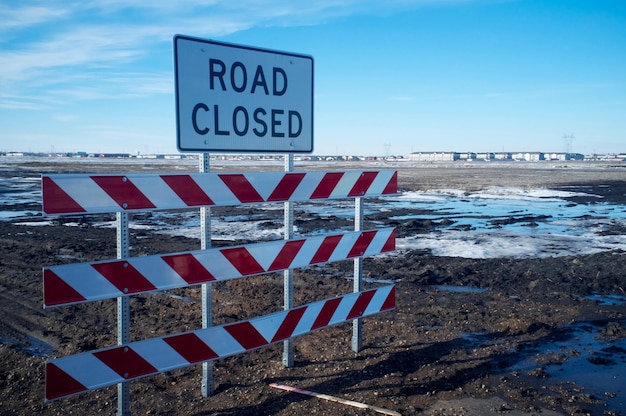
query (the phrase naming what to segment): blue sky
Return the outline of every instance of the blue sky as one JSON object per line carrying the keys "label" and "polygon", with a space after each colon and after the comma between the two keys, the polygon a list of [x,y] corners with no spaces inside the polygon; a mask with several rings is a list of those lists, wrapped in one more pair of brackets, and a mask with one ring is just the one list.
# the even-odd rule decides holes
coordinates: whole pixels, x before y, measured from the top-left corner
{"label": "blue sky", "polygon": [[416,151],[566,151],[564,135],[574,134],[570,150],[584,154],[626,152],[626,0],[324,0],[294,1],[266,0],[214,0],[149,2],[137,0],[84,0],[0,1],[0,150],[171,153],[177,153],[172,37],[178,34],[310,55],[315,59],[315,154],[407,154]]}

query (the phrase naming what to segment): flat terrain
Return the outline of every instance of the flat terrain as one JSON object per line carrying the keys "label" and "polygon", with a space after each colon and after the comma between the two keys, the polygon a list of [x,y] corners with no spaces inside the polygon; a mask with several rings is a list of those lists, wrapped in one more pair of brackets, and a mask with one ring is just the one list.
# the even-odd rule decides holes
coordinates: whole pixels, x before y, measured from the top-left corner
{"label": "flat terrain", "polygon": [[[194,366],[131,382],[132,414],[187,415],[371,415],[375,412],[274,389],[269,384],[284,384],[386,408],[407,415],[619,415],[626,406],[626,391],[610,390],[592,394],[574,381],[551,377],[545,368],[572,360],[584,352],[574,341],[571,348],[554,353],[541,347],[577,337],[573,324],[582,323],[608,341],[626,338],[626,305],[607,305],[587,295],[626,294],[626,253],[619,250],[584,256],[540,259],[468,259],[457,257],[435,257],[423,251],[408,251],[396,256],[364,260],[364,271],[372,278],[397,281],[397,310],[364,319],[364,348],[359,354],[350,350],[351,325],[344,324],[295,339],[295,368],[282,368],[280,344],[215,362],[215,396],[203,398],[200,392],[201,366]],[[0,222],[0,414],[55,415],[116,414],[116,390],[113,386],[44,405],[44,360],[116,344],[116,304],[108,301],[42,310],[42,266],[115,257],[115,229],[93,227],[92,223],[104,217],[83,220],[82,226],[63,226],[72,219],[58,219],[48,226],[17,225],[21,220]],[[580,190],[602,196],[609,203],[626,205],[626,166],[618,164],[572,164],[547,162],[543,164],[457,165],[367,165],[365,169],[398,168],[400,190],[455,189],[473,190],[499,186]],[[132,297],[132,339],[138,340],[202,327],[199,287]],[[233,322],[282,309],[282,275],[275,274],[213,284],[215,324]],[[352,261],[295,271],[295,304],[303,304],[352,291]],[[124,164],[66,164],[46,161],[2,165],[1,176],[38,176],[42,173],[77,171],[90,172],[130,171]],[[135,230],[131,233],[132,256],[199,249],[199,240]],[[589,359],[599,373],[624,364],[626,350],[617,347]],[[444,283],[488,290],[451,292],[433,287]],[[147,172],[164,167],[134,164],[130,168]],[[327,165],[322,169],[362,168],[352,164],[343,166]],[[15,210],[40,210],[40,206],[25,204]],[[402,231],[404,223],[389,223]],[[571,202],[591,203],[580,198]],[[217,165],[211,169],[233,169]]]}

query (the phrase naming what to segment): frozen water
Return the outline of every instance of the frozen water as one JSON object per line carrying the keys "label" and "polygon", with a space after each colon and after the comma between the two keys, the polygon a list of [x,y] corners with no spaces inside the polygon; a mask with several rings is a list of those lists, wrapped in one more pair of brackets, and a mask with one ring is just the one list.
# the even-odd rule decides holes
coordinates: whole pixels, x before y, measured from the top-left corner
{"label": "frozen water", "polygon": [[419,192],[409,192],[388,199],[391,205],[415,210],[415,214],[392,217],[401,220],[413,218],[429,220],[447,225],[438,227],[437,231],[398,239],[398,249],[426,249],[435,255],[474,258],[487,258],[502,257],[527,258],[587,254],[619,248],[626,249],[626,236],[604,232],[614,227],[620,228],[626,226],[626,207],[603,203],[599,197],[596,204],[575,204],[563,198],[586,195],[584,194],[543,189],[529,190],[506,188],[494,188],[472,193],[450,190]]}
{"label": "frozen water", "polygon": [[[548,339],[544,342],[529,346],[520,353],[530,355],[512,367],[513,370],[529,371],[542,367],[551,379],[566,382],[573,382],[585,387],[586,392],[608,401],[610,407],[624,409],[626,389],[626,379],[624,375],[624,369],[626,365],[626,339],[614,340],[606,340],[602,338],[598,326],[593,323],[583,322],[573,324],[564,329],[565,335],[559,340]],[[558,360],[549,360],[545,363],[538,362],[536,353],[541,357],[558,356]]]}
{"label": "frozen water", "polygon": [[[626,249],[626,236],[618,232],[626,227],[626,206],[604,203],[601,198],[586,194],[546,189],[521,189],[497,187],[474,192],[452,189],[405,192],[397,196],[364,201],[364,216],[402,209],[404,214],[396,216],[390,214],[389,220],[429,220],[437,225],[436,230],[425,234],[411,235],[396,239],[399,250],[424,249],[435,255],[474,258],[494,258],[498,257],[527,258],[586,254],[615,249]],[[233,209],[231,215],[212,218],[212,237],[216,239],[236,240],[243,239],[265,240],[283,238],[283,228],[280,224],[282,204],[255,205],[255,212],[270,211],[278,218],[276,227],[267,226],[268,215],[250,214],[245,210]],[[13,221],[20,224],[45,226],[51,224],[49,218],[42,218],[40,214],[24,208],[24,204],[41,205],[40,178],[9,176],[0,185],[0,220]],[[146,220],[131,220],[131,228],[155,230],[162,233],[200,238],[198,210],[170,212],[156,212]],[[354,201],[349,199],[318,202],[298,202],[294,209],[325,218],[331,215],[343,218],[354,218]],[[589,204],[574,203],[566,199],[576,196],[587,196],[598,200]],[[115,222],[104,222],[98,226],[115,227]],[[77,226],[75,222],[67,222],[67,226]],[[321,230],[320,232],[330,232],[338,230]]]}

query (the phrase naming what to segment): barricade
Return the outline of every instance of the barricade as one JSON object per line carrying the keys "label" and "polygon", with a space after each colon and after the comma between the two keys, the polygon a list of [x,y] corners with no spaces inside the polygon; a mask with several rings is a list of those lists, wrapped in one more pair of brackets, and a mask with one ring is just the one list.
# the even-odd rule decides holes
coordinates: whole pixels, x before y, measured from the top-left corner
{"label": "barricade", "polygon": [[[127,327],[130,316],[129,296],[139,294],[210,283],[355,258],[355,273],[362,257],[395,251],[395,228],[361,230],[361,198],[395,194],[397,190],[397,171],[343,171],[339,172],[287,172],[99,175],[77,174],[46,175],[42,176],[43,212],[47,215],[71,215],[115,212],[117,216],[118,255],[116,259],[43,267],[43,296],[45,308],[114,298],[118,299],[118,345],[51,360],[46,363],[46,400],[50,401],[118,383],[118,403],[123,402],[118,413],[128,414],[129,391],[127,381],[256,349],[336,324],[352,321],[395,308],[395,289],[393,285],[362,291],[355,277],[355,292],[271,314],[221,326],[210,326],[197,330],[156,338],[130,342]],[[356,198],[355,231],[323,235],[293,237],[286,229],[286,240],[265,242],[215,249],[203,246],[202,250],[130,258],[128,216],[130,212],[280,202],[338,199]]]}

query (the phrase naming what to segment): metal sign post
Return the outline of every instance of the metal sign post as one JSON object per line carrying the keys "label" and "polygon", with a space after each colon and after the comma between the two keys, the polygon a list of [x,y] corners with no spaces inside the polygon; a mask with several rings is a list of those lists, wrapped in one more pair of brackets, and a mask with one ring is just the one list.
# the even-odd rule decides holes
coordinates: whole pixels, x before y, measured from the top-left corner
{"label": "metal sign post", "polygon": [[[360,256],[354,258],[353,263],[354,261],[353,292],[360,292],[362,289],[362,264],[363,258]],[[353,322],[352,349],[355,352],[359,352],[362,347],[362,324],[361,319],[355,319]],[[363,218],[362,197],[355,197],[355,214],[354,227],[355,231],[361,231],[363,226]]]}
{"label": "metal sign post", "polygon": [[[284,310],[290,310],[293,306],[293,269],[288,269],[283,272],[284,276]],[[284,239],[288,240],[292,239],[294,235],[293,228],[293,204],[290,200],[284,203],[284,225],[285,229],[284,234]],[[286,339],[283,343],[283,366],[287,368],[292,368],[294,365],[294,348],[292,339]],[[285,155],[285,172],[293,172],[294,163],[293,154],[290,153]]]}
{"label": "metal sign post", "polygon": [[[213,323],[212,300],[213,296],[211,283],[205,283],[201,285],[202,301],[202,329],[211,327]],[[204,206],[200,208],[201,245],[201,250],[208,250],[211,246],[211,214],[210,207]],[[204,362],[202,365],[202,393],[203,397],[208,397],[214,394],[213,362]],[[207,174],[210,170],[210,156],[208,152],[200,154],[199,172]]]}
{"label": "metal sign post", "polygon": [[[117,344],[122,345],[127,344],[130,340],[130,297],[125,296],[117,297]],[[126,212],[116,212],[117,243],[117,259],[124,259],[130,257],[130,251],[129,214]],[[117,385],[118,395],[118,405],[117,416],[130,416],[130,382],[122,382]]]}

